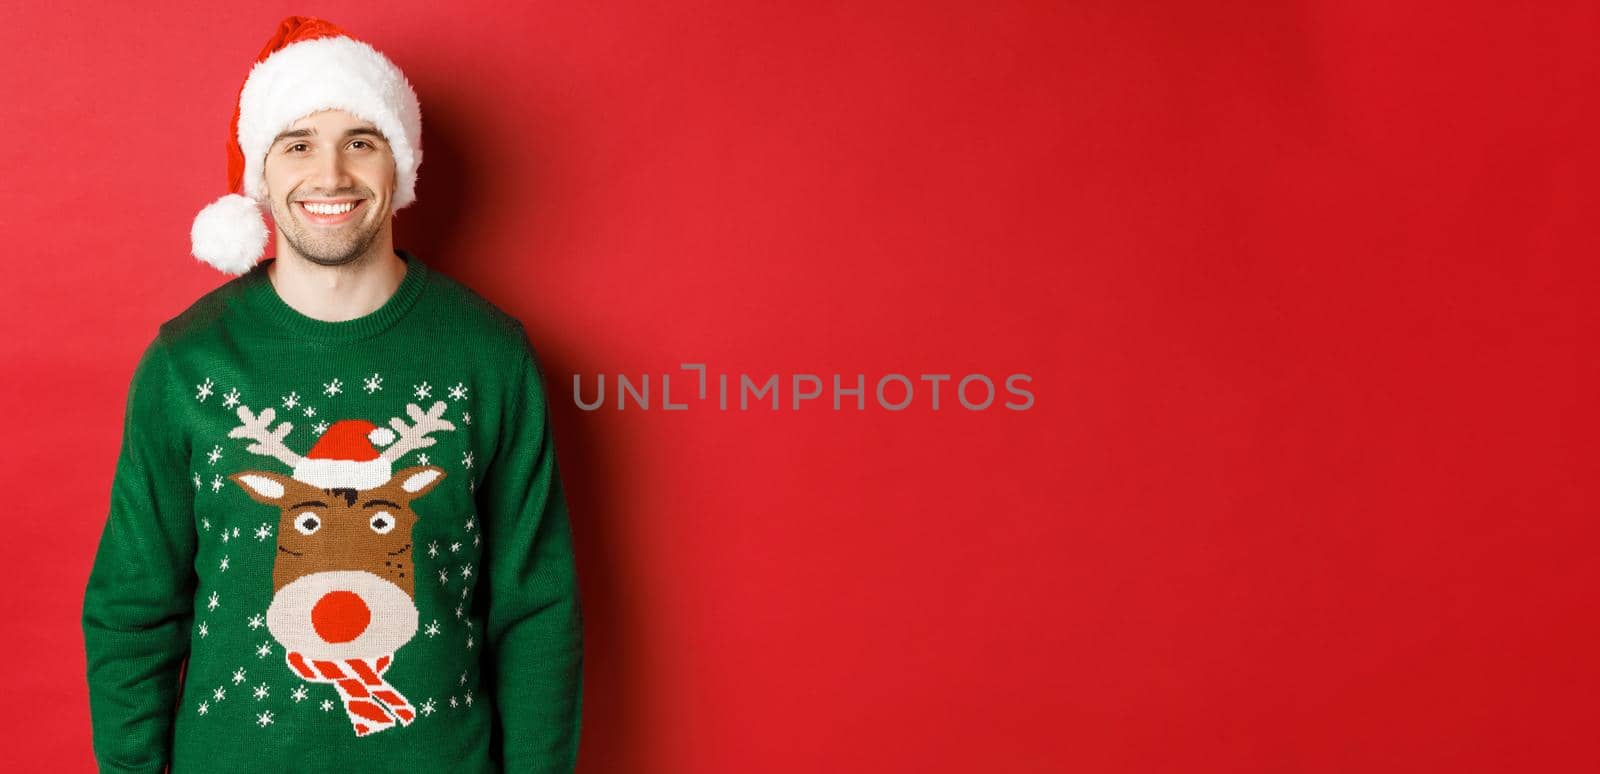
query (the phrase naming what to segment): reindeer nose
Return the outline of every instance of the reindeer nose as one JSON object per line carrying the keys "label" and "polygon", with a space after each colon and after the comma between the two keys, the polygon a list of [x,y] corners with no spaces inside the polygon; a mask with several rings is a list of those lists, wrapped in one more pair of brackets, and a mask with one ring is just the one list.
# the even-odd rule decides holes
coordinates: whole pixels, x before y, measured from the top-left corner
{"label": "reindeer nose", "polygon": [[341,643],[353,640],[366,630],[371,620],[371,612],[363,600],[356,594],[349,591],[339,590],[326,593],[315,604],[311,612],[312,623],[318,635],[329,643]]}

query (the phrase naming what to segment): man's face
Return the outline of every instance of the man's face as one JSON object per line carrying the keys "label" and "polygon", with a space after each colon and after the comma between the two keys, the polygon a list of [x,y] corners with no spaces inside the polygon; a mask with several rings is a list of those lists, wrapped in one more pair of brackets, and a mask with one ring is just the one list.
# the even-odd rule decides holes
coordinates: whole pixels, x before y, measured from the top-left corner
{"label": "man's face", "polygon": [[278,232],[302,257],[325,266],[352,262],[363,255],[390,223],[395,181],[395,161],[386,138],[370,123],[341,110],[325,110],[299,119],[280,135],[270,148],[263,164],[268,197]]}

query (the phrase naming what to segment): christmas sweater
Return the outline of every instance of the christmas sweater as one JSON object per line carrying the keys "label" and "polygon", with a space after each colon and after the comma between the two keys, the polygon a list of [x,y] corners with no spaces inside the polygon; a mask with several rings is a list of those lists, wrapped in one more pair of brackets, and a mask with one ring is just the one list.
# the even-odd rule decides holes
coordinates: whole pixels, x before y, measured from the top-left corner
{"label": "christmas sweater", "polygon": [[305,316],[283,302],[265,272],[271,258],[215,290],[160,326],[133,373],[108,513],[86,588],[82,614],[95,757],[102,772],[351,772],[570,772],[575,768],[581,713],[582,629],[567,510],[548,418],[544,376],[521,323],[406,251],[397,251],[408,267],[398,290],[378,309],[360,318],[332,323]]}

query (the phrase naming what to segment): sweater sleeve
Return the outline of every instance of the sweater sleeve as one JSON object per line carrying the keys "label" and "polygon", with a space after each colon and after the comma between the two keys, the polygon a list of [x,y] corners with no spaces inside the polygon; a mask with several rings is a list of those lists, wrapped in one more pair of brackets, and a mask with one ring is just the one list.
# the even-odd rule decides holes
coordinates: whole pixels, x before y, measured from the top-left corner
{"label": "sweater sleeve", "polygon": [[187,441],[173,434],[164,404],[174,396],[172,373],[159,335],[146,349],[136,366],[127,395],[121,444],[110,491],[109,509],[84,595],[82,612],[94,753],[102,772],[160,772],[170,763],[171,737],[181,667],[188,653],[193,609],[195,534],[193,526],[193,492],[188,477]]}
{"label": "sweater sleeve", "polygon": [[524,346],[509,410],[493,462],[482,484],[480,506],[489,544],[485,570],[488,596],[486,656],[490,682],[496,693],[498,751],[505,770],[529,774],[571,774],[578,755],[582,696],[582,622],[568,513],[551,432],[543,375],[524,331]]}

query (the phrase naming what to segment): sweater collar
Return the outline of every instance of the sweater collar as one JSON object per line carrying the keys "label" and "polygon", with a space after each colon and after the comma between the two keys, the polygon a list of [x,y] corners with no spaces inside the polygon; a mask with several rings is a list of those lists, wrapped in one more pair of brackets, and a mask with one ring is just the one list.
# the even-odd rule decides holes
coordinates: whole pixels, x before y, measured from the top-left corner
{"label": "sweater collar", "polygon": [[376,336],[393,326],[413,307],[426,283],[428,268],[420,259],[406,250],[396,249],[396,254],[404,260],[407,268],[401,283],[393,294],[377,309],[361,317],[337,322],[321,320],[307,316],[287,304],[277,292],[265,270],[274,258],[270,258],[255,265],[245,277],[242,299],[249,312],[272,323],[296,337],[322,342],[351,342]]}

